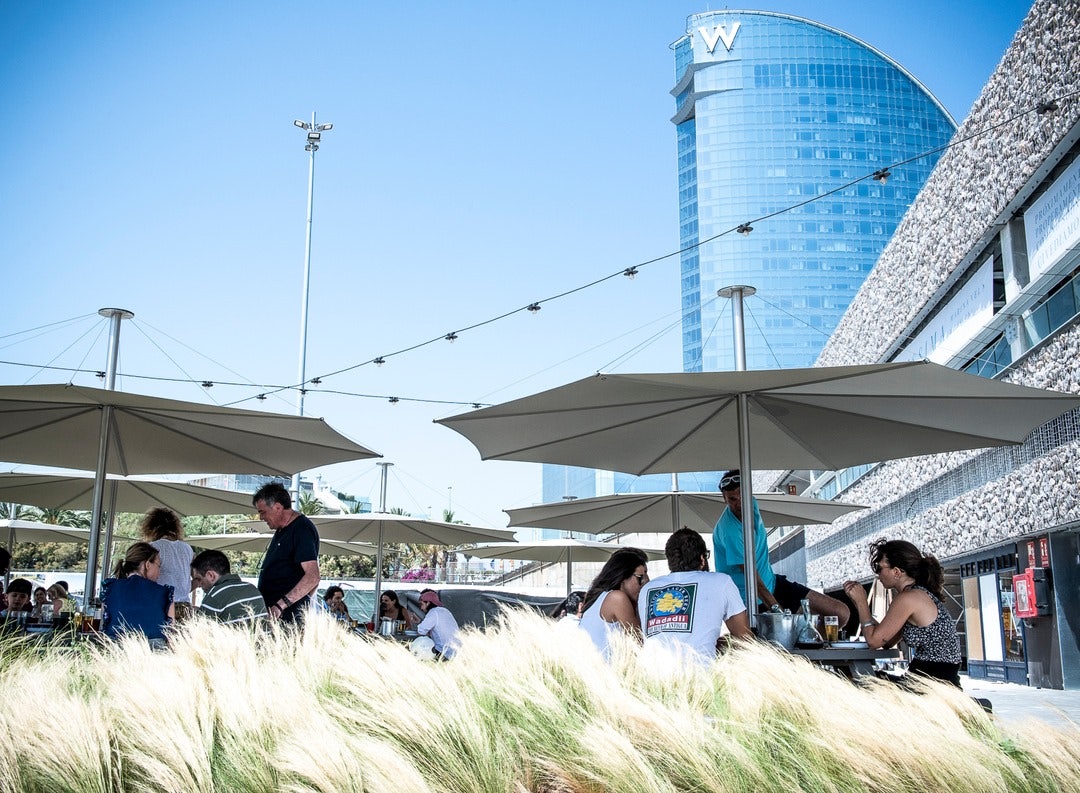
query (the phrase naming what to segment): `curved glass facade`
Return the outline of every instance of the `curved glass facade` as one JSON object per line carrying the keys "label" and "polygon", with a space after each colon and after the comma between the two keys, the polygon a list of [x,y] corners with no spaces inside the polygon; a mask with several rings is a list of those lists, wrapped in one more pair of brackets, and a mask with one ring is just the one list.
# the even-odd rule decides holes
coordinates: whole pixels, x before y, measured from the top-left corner
{"label": "curved glass facade", "polygon": [[[886,185],[869,178],[830,196],[812,200],[849,182],[945,145],[955,132],[955,123],[936,99],[903,68],[869,46],[841,32],[807,20],[767,12],[719,11],[690,16],[686,35],[674,44],[677,81],[675,86],[681,247],[686,250],[681,259],[684,371],[710,371],[734,368],[730,301],[716,297],[718,289],[735,284],[754,285],[758,293],[744,304],[747,368],[810,367],[939,158],[939,152],[893,168]],[[731,233],[695,248],[700,242],[754,220],[750,235]]]}

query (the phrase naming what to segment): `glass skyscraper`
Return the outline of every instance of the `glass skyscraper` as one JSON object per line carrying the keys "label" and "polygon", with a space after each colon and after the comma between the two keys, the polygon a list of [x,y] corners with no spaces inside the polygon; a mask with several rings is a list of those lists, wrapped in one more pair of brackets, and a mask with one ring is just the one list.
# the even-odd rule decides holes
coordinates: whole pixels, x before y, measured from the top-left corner
{"label": "glass skyscraper", "polygon": [[[923,85],[886,55],[842,32],[811,21],[769,12],[719,11],[689,16],[685,35],[675,43],[675,84],[680,223],[684,372],[734,369],[731,302],[716,295],[723,286],[746,284],[758,289],[744,309],[747,368],[755,369],[811,366],[941,154],[922,155],[948,143],[956,128],[952,118]],[[843,185],[898,163],[884,184],[870,177],[842,190]],[[706,241],[743,224],[753,225],[749,235],[734,232]]]}
{"label": "glass skyscraper", "polygon": [[[746,359],[748,369],[810,367],[936,163],[941,152],[920,156],[948,143],[957,126],[926,88],[889,57],[842,32],[811,21],[769,12],[719,11],[689,16],[685,35],[674,44],[678,182],[679,188],[684,372],[734,369],[731,301],[716,297],[719,288],[740,283],[756,287],[758,293],[744,303]],[[543,501],[617,493],[669,490],[671,479],[663,474],[640,478],[555,465],[543,465]],[[716,490],[718,473],[680,475],[681,490]],[[898,163],[884,185],[870,177],[839,191],[844,185]],[[734,232],[703,242],[753,220],[749,236]]]}

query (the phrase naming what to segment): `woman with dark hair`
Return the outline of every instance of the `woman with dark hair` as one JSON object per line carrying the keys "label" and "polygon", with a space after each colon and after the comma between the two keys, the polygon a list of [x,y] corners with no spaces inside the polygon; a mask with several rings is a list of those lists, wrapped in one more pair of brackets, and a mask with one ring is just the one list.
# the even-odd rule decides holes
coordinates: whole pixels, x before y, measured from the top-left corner
{"label": "woman with dark hair", "polygon": [[416,617],[400,602],[399,597],[394,590],[383,590],[380,594],[380,618],[386,618],[397,621],[404,621],[406,629],[411,630],[415,629],[417,622]]}
{"label": "woman with dark hair", "polygon": [[882,586],[894,593],[893,601],[879,624],[871,617],[865,588],[856,581],[845,581],[844,590],[856,606],[864,637],[871,648],[892,647],[902,638],[913,653],[908,672],[935,678],[960,687],[959,672],[961,653],[955,622],[943,605],[943,571],[935,556],[921,553],[915,545],[907,541],[879,539],[870,546],[870,565]]}
{"label": "woman with dark hair", "polygon": [[160,553],[161,563],[160,584],[173,587],[177,619],[182,620],[191,614],[191,563],[194,553],[190,545],[182,541],[184,534],[180,519],[172,510],[162,507],[157,507],[149,510],[142,518],[139,529],[141,539],[153,546]]}
{"label": "woman with dark hair", "polygon": [[115,565],[113,578],[104,580],[102,601],[105,609],[102,631],[111,638],[117,638],[125,632],[142,632],[153,647],[165,647],[165,629],[174,619],[173,587],[157,583],[161,569],[161,558],[159,553],[150,543],[136,542],[128,550],[124,558]]}
{"label": "woman with dark hair", "polygon": [[649,581],[646,554],[639,549],[628,547],[614,551],[592,583],[584,598],[580,626],[590,637],[606,659],[610,654],[610,636],[615,631],[623,631],[640,640],[640,625],[637,606],[637,599],[643,585]]}

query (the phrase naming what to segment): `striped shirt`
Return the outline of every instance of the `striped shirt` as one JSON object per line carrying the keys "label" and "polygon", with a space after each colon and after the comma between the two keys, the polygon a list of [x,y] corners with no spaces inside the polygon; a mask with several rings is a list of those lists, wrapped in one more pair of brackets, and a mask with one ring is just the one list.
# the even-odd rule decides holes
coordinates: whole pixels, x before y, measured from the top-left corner
{"label": "striped shirt", "polygon": [[268,616],[268,612],[261,594],[255,586],[241,580],[237,574],[229,574],[219,577],[217,583],[204,593],[204,597],[199,610],[205,614],[227,624],[241,623]]}

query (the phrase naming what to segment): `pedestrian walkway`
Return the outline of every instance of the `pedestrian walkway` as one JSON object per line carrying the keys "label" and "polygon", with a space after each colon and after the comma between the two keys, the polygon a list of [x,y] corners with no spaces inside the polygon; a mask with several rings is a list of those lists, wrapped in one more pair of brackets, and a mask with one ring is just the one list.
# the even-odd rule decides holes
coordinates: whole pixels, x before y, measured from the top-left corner
{"label": "pedestrian walkway", "polygon": [[1066,691],[1031,687],[1017,684],[970,678],[961,674],[961,680],[964,690],[973,697],[985,698],[991,700],[994,715],[1006,724],[1015,724],[1033,718],[1055,727],[1072,727],[1080,731],[1080,691]]}

